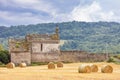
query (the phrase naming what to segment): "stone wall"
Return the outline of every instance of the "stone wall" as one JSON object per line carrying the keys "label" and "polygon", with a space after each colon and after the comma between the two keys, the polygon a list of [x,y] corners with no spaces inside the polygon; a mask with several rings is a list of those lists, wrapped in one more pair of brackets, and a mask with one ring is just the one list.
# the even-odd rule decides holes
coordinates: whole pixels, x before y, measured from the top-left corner
{"label": "stone wall", "polygon": [[[32,62],[50,62],[50,61],[58,61],[59,57],[60,50],[59,50],[59,44],[58,43],[40,43],[38,42],[38,43],[32,43],[32,50],[31,50],[31,60]],[[42,46],[41,45],[42,44]],[[41,48],[42,47],[42,48]]]}
{"label": "stone wall", "polygon": [[57,43],[58,44],[52,43],[54,44],[50,43],[43,43],[43,52],[48,52],[48,53],[52,51],[60,51],[59,48],[59,44]]}
{"label": "stone wall", "polygon": [[100,61],[104,61],[108,58],[106,58],[106,54],[97,54],[89,53],[82,51],[62,51],[59,53],[55,52],[57,53],[32,53],[31,56],[32,62],[48,62],[52,61],[57,62],[57,61],[70,62],[93,62]]}
{"label": "stone wall", "polygon": [[57,53],[32,53],[31,56],[31,61],[34,62],[47,62],[54,61],[54,62],[59,60],[59,54]]}
{"label": "stone wall", "polygon": [[51,53],[53,52],[47,53],[33,53],[25,52],[13,53],[12,51],[11,56],[11,61],[15,63],[16,64],[20,64],[18,63],[24,62],[28,64],[28,65],[32,63],[30,62],[48,62],[52,61],[55,62],[59,61],[68,62],[91,62],[100,61],[104,61],[108,58],[106,58],[106,54],[95,54],[89,53],[82,51],[63,51],[59,52],[55,52]]}
{"label": "stone wall", "polygon": [[60,56],[60,60],[66,62],[89,62],[102,61],[106,60],[107,58],[106,59],[106,54],[97,54],[89,53],[81,51],[61,51]]}
{"label": "stone wall", "polygon": [[15,63],[17,65],[22,62],[24,62],[29,65],[30,63],[31,65],[31,53],[27,52],[21,52],[13,53],[12,51],[11,56],[11,62]]}
{"label": "stone wall", "polygon": [[59,51],[59,44],[57,43],[45,43],[33,42],[32,45],[32,51],[30,52],[35,53],[43,53],[41,52],[46,53],[50,53],[52,51]]}

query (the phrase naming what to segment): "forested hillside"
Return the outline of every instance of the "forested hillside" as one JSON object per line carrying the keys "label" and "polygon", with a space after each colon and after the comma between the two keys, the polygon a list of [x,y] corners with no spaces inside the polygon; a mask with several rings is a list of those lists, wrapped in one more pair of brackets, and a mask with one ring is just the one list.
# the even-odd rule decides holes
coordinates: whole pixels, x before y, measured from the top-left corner
{"label": "forested hillside", "polygon": [[116,53],[120,53],[120,23],[112,22],[80,22],[75,21],[71,22],[55,23],[47,23],[32,25],[34,24],[27,25],[23,25],[7,27],[1,26],[0,29],[0,43],[4,45],[5,47],[7,44],[7,39],[10,37],[23,37],[27,34],[32,33],[46,33],[44,34],[54,33],[56,25],[58,25],[59,29],[60,37],[61,40],[67,40],[63,46],[61,46],[61,50],[84,50],[84,51],[100,53],[107,52]]}

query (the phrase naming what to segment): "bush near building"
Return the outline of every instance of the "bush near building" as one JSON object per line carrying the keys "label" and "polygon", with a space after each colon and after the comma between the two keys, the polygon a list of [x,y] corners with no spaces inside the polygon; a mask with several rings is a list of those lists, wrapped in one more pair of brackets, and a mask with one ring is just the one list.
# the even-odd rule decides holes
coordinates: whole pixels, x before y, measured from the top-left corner
{"label": "bush near building", "polygon": [[0,53],[0,62],[6,64],[10,62],[10,55],[8,51],[6,50],[1,50]]}

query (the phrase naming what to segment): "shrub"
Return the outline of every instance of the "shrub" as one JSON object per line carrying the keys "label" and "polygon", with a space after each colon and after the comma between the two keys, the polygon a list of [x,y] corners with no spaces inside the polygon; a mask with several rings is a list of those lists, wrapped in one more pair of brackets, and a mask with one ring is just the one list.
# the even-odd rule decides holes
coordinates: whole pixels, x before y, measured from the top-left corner
{"label": "shrub", "polygon": [[10,55],[8,51],[6,50],[2,51],[0,51],[0,61],[5,64],[9,63],[10,61]]}
{"label": "shrub", "polygon": [[112,57],[110,57],[107,62],[115,62],[114,58]]}
{"label": "shrub", "polygon": [[0,61],[0,65],[3,65],[2,61],[1,63]]}
{"label": "shrub", "polygon": [[120,59],[120,54],[116,55],[115,55],[112,57]]}

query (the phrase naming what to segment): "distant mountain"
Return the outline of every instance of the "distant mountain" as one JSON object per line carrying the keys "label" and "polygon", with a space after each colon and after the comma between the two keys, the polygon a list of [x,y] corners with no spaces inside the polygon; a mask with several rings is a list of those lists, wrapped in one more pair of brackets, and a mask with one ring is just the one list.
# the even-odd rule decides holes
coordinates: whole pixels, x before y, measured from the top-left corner
{"label": "distant mountain", "polygon": [[32,33],[36,33],[45,34],[54,33],[56,25],[58,25],[59,29],[60,37],[62,40],[67,40],[63,46],[61,46],[61,49],[64,50],[82,50],[90,52],[95,52],[100,53],[107,52],[116,53],[120,53],[120,23],[112,22],[82,22],[72,21],[74,22],[70,22],[54,23],[46,23],[33,25],[33,24],[28,25],[24,25],[14,26],[8,27],[0,26],[0,43],[4,43],[2,44],[7,45],[6,41],[5,40],[10,37],[22,37],[26,35],[27,34]]}

